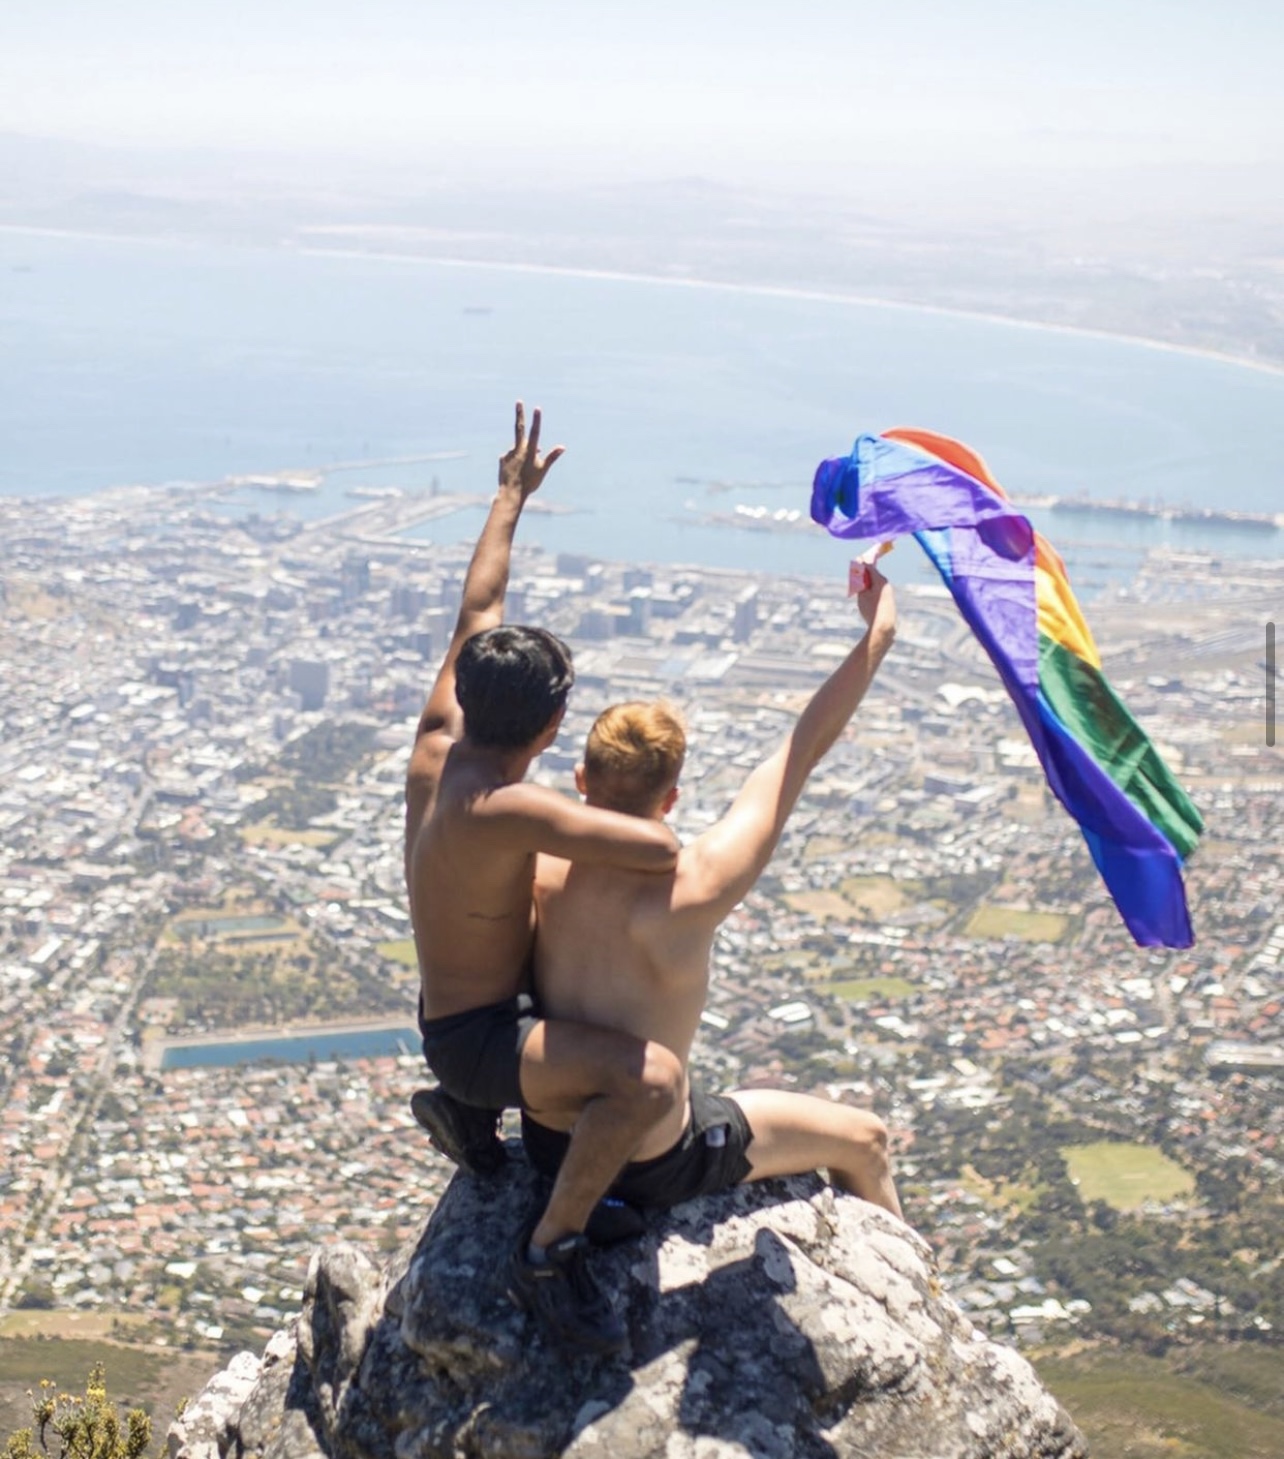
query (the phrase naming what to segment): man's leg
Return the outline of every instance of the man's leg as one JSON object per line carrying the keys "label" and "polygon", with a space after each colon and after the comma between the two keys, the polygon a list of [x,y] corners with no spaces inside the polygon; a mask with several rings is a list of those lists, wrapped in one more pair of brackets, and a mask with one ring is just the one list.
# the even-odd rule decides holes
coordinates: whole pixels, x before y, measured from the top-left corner
{"label": "man's leg", "polygon": [[649,1131],[674,1109],[682,1098],[685,1082],[681,1062],[665,1047],[604,1028],[559,1020],[541,1020],[523,1044],[520,1074],[524,1106],[537,1116],[540,1111],[581,1110],[544,1214],[531,1235],[532,1246],[545,1247],[566,1235],[582,1232],[590,1214]]}
{"label": "man's leg", "polygon": [[891,1172],[886,1125],[871,1112],[818,1097],[784,1092],[757,1089],[734,1092],[730,1097],[741,1107],[754,1136],[747,1151],[753,1180],[827,1169],[833,1184],[903,1218]]}
{"label": "man's leg", "polygon": [[589,1239],[583,1234],[591,1213],[649,1129],[674,1108],[685,1086],[681,1063],[666,1049],[610,1030],[559,1021],[539,1021],[527,1036],[521,1052],[520,1075],[523,1103],[531,1112],[579,1114],[548,1203],[524,1246],[514,1253],[509,1268],[509,1293],[559,1341],[602,1353],[618,1351],[627,1343],[627,1330],[585,1265]]}

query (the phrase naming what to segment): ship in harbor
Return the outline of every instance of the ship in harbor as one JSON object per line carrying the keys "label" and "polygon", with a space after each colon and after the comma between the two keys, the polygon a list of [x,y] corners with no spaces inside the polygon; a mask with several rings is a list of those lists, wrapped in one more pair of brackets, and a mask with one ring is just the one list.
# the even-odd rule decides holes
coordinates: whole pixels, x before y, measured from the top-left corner
{"label": "ship in harbor", "polygon": [[1104,500],[1078,495],[1071,497],[1054,497],[1043,502],[1053,512],[1139,517],[1221,527],[1239,528],[1252,531],[1275,532],[1284,528],[1284,514],[1256,513],[1185,506],[1172,506],[1161,501],[1149,502],[1117,499]]}
{"label": "ship in harbor", "polygon": [[683,505],[689,516],[673,516],[668,519],[689,525],[716,526],[730,526],[745,530],[762,532],[786,530],[813,531],[813,523],[801,510],[785,508],[772,509],[759,505],[736,504],[731,512],[708,511],[695,499],[687,499]]}
{"label": "ship in harbor", "polygon": [[359,485],[347,489],[344,494],[350,498],[376,501],[400,499],[404,494],[401,488],[394,486],[387,486],[383,487],[367,485]]}
{"label": "ship in harbor", "polygon": [[319,473],[296,474],[280,473],[227,477],[227,484],[236,488],[248,488],[280,494],[297,495],[315,493],[321,489],[321,477]]}

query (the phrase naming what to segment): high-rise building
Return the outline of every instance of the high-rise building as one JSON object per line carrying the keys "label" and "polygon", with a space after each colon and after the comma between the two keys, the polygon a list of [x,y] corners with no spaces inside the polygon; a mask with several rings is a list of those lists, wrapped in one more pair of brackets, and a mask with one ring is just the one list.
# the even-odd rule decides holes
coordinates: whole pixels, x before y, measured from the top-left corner
{"label": "high-rise building", "polygon": [[652,593],[648,587],[637,587],[630,591],[627,596],[629,614],[627,632],[631,636],[644,637],[648,635],[650,629]]}
{"label": "high-rise building", "polygon": [[733,631],[733,640],[738,643],[744,643],[750,640],[758,622],[759,590],[754,586],[748,586],[736,598],[734,606]]}
{"label": "high-rise building", "polygon": [[556,574],[561,577],[583,578],[588,572],[593,560],[585,555],[566,552],[559,552],[556,557]]}
{"label": "high-rise building", "polygon": [[350,602],[370,591],[371,581],[370,564],[368,558],[358,553],[348,553],[343,560],[340,577],[342,598],[345,604]]}
{"label": "high-rise building", "polygon": [[329,665],[322,661],[296,659],[289,662],[289,688],[300,696],[301,708],[305,711],[320,710],[324,705],[329,686]]}
{"label": "high-rise building", "polygon": [[614,616],[610,609],[598,606],[586,608],[582,613],[576,631],[576,638],[588,641],[602,641],[611,637],[615,634]]}
{"label": "high-rise building", "polygon": [[425,588],[410,584],[399,584],[392,589],[390,609],[393,616],[412,621],[417,620],[428,607],[429,595]]}

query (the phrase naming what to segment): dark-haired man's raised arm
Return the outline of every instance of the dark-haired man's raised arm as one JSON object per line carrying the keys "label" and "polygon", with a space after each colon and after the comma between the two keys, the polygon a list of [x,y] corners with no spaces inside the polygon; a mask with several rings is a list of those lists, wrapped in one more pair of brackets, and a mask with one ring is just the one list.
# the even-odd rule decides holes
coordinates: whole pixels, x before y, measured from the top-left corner
{"label": "dark-haired man's raised arm", "polygon": [[533,412],[529,438],[526,433],[524,404],[518,401],[515,410],[514,446],[500,458],[497,491],[468,568],[453,636],[419,721],[416,738],[443,731],[455,740],[462,734],[462,716],[455,698],[455,665],[461,645],[477,633],[502,623],[514,534],[526,501],[539,488],[550,469],[565,451],[561,444],[540,457],[541,412],[537,407]]}
{"label": "dark-haired man's raised arm", "polygon": [[[457,697],[457,666],[462,646],[481,632],[502,625],[514,534],[526,501],[536,492],[565,448],[559,444],[541,457],[539,446],[542,418],[538,407],[533,410],[529,437],[526,432],[524,404],[516,403],[513,447],[499,459],[498,488],[467,570],[455,630],[419,720],[407,777],[407,873],[414,834],[435,794],[448,752],[465,734],[464,714]],[[548,789],[521,783],[520,779],[476,801],[477,823],[487,823],[509,849],[552,854],[659,872],[671,870],[676,862],[678,840],[667,828],[641,825],[633,818],[591,812]]]}

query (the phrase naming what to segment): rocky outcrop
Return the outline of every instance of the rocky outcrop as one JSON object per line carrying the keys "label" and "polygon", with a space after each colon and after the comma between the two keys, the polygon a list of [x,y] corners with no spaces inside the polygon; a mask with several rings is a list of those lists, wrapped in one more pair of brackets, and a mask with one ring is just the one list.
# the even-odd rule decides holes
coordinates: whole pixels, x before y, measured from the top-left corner
{"label": "rocky outcrop", "polygon": [[540,1193],[526,1167],[516,1164],[497,1182],[456,1176],[416,1245],[383,1274],[351,1246],[325,1247],[314,1257],[297,1328],[269,1344],[252,1388],[217,1416],[208,1389],[170,1433],[170,1459],[214,1459],[210,1437],[226,1459],[510,1459],[842,1459],[848,1455],[892,1459],[1068,1459],[1088,1452],[1078,1432],[1020,1355],[983,1337],[939,1288],[927,1244],[892,1217],[813,1178],[749,1186],[654,1216],[644,1236],[594,1258],[627,1317],[631,1352],[619,1359],[572,1358],[550,1345],[503,1294],[503,1265]]}

